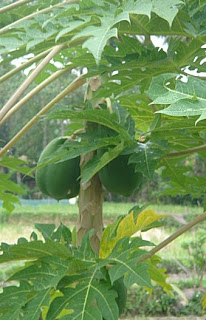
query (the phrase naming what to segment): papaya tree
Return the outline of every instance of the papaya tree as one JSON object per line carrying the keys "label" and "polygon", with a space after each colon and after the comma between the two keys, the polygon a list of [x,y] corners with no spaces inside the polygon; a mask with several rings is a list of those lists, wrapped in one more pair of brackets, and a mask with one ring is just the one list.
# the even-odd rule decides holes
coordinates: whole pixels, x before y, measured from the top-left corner
{"label": "papaya tree", "polygon": [[[1,3],[0,12],[1,17],[0,46],[1,66],[17,61],[15,67],[0,77],[0,82],[7,81],[8,86],[17,72],[21,78],[23,71],[30,67],[30,72],[0,111],[0,125],[3,129],[9,119],[34,96],[39,95],[49,84],[67,73],[76,73],[76,78],[65,87],[26,123],[24,127],[0,149],[0,166],[33,175],[28,165],[21,160],[12,157],[12,148],[32,127],[42,121],[61,119],[67,124],[67,133],[55,141],[55,148],[48,146],[43,152],[36,168],[37,183],[43,192],[59,200],[78,194],[79,216],[75,227],[36,224],[39,233],[33,232],[30,239],[20,238],[15,245],[1,244],[0,262],[26,261],[26,265],[12,275],[0,296],[0,319],[44,319],[49,320],[66,319],[118,319],[124,308],[127,289],[135,283],[151,291],[154,285],[160,285],[167,291],[171,290],[163,270],[158,267],[159,258],[156,253],[176,238],[206,218],[205,212],[157,245],[144,240],[144,232],[160,224],[162,216],[147,208],[147,203],[142,207],[137,205],[104,229],[102,208],[104,189],[127,197],[140,187],[144,180],[154,180],[154,173],[158,170],[165,181],[164,195],[190,195],[195,198],[205,195],[206,178],[195,175],[190,165],[193,154],[198,153],[204,160],[206,156],[206,137],[205,122],[206,116],[205,53],[206,33],[205,26],[206,0],[120,0],[64,0],[20,0]],[[11,211],[21,191],[20,187],[12,182],[9,175],[2,172],[0,176],[0,197],[4,207]],[[80,105],[69,104],[69,97],[81,86],[86,91]],[[63,97],[68,99],[68,106],[61,104]],[[73,181],[71,175],[75,169],[78,174]]]}

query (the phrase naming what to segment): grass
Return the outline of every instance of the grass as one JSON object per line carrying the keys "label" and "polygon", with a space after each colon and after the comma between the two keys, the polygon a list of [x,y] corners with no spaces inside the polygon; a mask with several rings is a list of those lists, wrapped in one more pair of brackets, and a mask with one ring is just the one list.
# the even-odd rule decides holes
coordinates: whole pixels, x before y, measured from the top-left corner
{"label": "grass", "polygon": [[[55,201],[33,201],[31,202],[26,202],[21,206],[17,206],[11,215],[5,213],[1,207],[0,212],[0,242],[15,243],[19,237],[24,237],[28,238],[34,229],[34,223],[53,223],[57,225],[61,222],[73,229],[78,215],[78,204],[70,204],[65,201],[59,202]],[[148,207],[160,214],[166,214],[170,218],[165,218],[165,228],[156,228],[144,233],[142,238],[153,241],[156,245],[157,244],[164,240],[168,235],[172,234],[179,224],[174,227],[174,221],[171,217],[176,216],[182,216],[187,217],[191,215],[193,216],[201,213],[202,209],[198,207],[177,206],[171,205],[154,205],[152,204]],[[175,263],[180,260],[187,259],[187,253],[181,246],[183,242],[190,241],[191,237],[195,237],[195,231],[194,230],[186,233],[174,241],[161,251],[160,255],[164,260],[173,259]],[[105,220],[105,224],[115,220],[120,215],[125,214],[136,204],[132,203],[117,203],[105,202],[103,210]]]}
{"label": "grass", "polygon": [[[69,204],[69,202],[63,201],[62,202],[52,201],[44,202],[42,205],[41,201],[33,202],[29,201],[21,206],[17,206],[14,210],[12,214],[13,217],[18,216],[22,218],[29,218],[37,216],[45,217],[51,216],[51,217],[55,216],[59,216],[63,217],[65,216],[76,217],[78,213],[78,204]],[[152,204],[147,207],[154,210],[158,213],[162,214],[163,213],[169,215],[177,215],[182,214],[180,215],[191,214],[199,214],[202,212],[202,208],[198,207],[192,207],[176,205],[162,205]],[[123,203],[105,202],[103,210],[105,218],[110,217],[116,217],[121,214],[126,214],[132,207],[136,205],[135,203]],[[0,210],[0,217],[7,216],[2,207]]]}
{"label": "grass", "polygon": [[[4,212],[3,208],[0,209],[0,242],[3,241],[9,243],[15,242],[18,237],[23,236],[28,237],[33,229],[35,223],[53,223],[57,225],[61,222],[71,227],[74,225],[78,215],[78,204],[70,204],[66,201],[61,201],[61,202],[45,200],[43,201],[37,201],[24,201],[22,206],[17,206],[10,216]],[[198,207],[177,206],[171,205],[162,205],[152,204],[148,207],[160,214],[164,214],[170,217],[165,219],[166,226],[170,226],[174,227],[174,221],[171,217],[180,215],[186,217],[190,215],[196,215],[201,213],[202,209]],[[120,215],[126,214],[136,203],[119,203],[105,202],[103,208],[105,223],[108,224],[108,222],[113,221]],[[156,244],[166,238],[169,233],[172,233],[174,228],[170,230],[163,228],[158,228],[151,232],[144,233],[148,239],[154,241]],[[177,250],[177,241],[172,243],[169,246],[170,251],[177,260],[179,255],[183,255],[181,251]],[[186,241],[192,235],[187,233],[181,237],[181,241]],[[162,254],[165,259],[169,251],[163,249]]]}

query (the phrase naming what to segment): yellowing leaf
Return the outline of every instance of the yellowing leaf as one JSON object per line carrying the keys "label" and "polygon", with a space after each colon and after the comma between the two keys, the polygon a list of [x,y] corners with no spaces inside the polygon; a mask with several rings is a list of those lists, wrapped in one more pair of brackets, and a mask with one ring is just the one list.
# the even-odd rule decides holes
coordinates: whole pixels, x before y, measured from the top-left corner
{"label": "yellowing leaf", "polygon": [[116,237],[114,238],[113,239],[111,235],[112,225],[109,225],[104,231],[102,236],[100,244],[99,257],[103,259],[107,257],[110,254],[116,243],[117,242]]}
{"label": "yellowing leaf", "polygon": [[155,213],[153,210],[149,209],[147,210],[145,210],[138,215],[136,225],[138,226],[138,230],[141,230],[149,226],[149,225],[163,217],[164,217],[164,215],[160,215]]}
{"label": "yellowing leaf", "polygon": [[134,220],[133,211],[129,214],[130,215],[125,216],[125,218],[120,222],[118,227],[117,230],[117,236],[118,240],[124,237],[133,235],[137,230]]}
{"label": "yellowing leaf", "polygon": [[171,284],[171,286],[176,293],[185,301],[186,305],[190,304],[189,303],[189,302],[183,291],[177,286],[175,284]]}
{"label": "yellowing leaf", "polygon": [[60,319],[65,316],[69,314],[71,314],[75,311],[72,309],[63,309],[57,317],[57,319]]}
{"label": "yellowing leaf", "polygon": [[114,224],[109,225],[104,231],[102,237],[100,245],[100,249],[99,254],[100,258],[106,258],[112,251],[117,242],[121,239],[125,237],[129,237],[136,233],[136,232],[141,230],[149,226],[149,225],[163,217],[163,215],[159,215],[154,212],[153,210],[149,209],[150,210],[145,210],[140,213],[137,218],[136,222],[135,223],[134,213],[133,211],[122,219],[120,221],[117,227],[116,228],[116,232],[115,236],[112,236],[112,232],[110,231],[114,231]]}
{"label": "yellowing leaf", "polygon": [[202,305],[203,311],[206,307],[206,293],[205,293],[202,298]]}

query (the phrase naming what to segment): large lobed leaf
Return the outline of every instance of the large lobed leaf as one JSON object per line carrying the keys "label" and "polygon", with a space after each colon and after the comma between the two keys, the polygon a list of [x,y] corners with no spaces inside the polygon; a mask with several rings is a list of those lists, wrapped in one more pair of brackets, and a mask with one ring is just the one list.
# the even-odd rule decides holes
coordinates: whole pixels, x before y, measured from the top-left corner
{"label": "large lobed leaf", "polygon": [[186,82],[181,79],[176,79],[174,88],[170,86],[170,80],[173,75],[164,74],[156,77],[152,80],[151,85],[148,91],[148,95],[153,99],[153,104],[170,105],[166,108],[157,112],[160,113],[172,116],[195,116],[200,115],[196,122],[197,123],[201,120],[206,119],[206,88],[205,81],[191,76],[187,76]]}
{"label": "large lobed leaf", "polygon": [[[90,233],[84,236],[82,243],[79,247],[75,247],[72,243],[71,231],[61,224],[57,229],[52,225],[37,224],[38,229],[46,240],[43,242],[38,240],[37,236],[33,231],[31,239],[36,239],[29,242],[21,238],[16,245],[1,244],[3,253],[0,257],[0,263],[15,260],[23,260],[28,263],[15,272],[8,280],[19,284],[5,287],[0,295],[0,316],[2,320],[8,320],[17,319],[27,319],[38,320],[44,309],[44,319],[50,320],[59,318],[67,320],[82,319],[118,320],[119,311],[116,299],[118,294],[112,286],[115,281],[123,277],[125,285],[129,288],[134,282],[145,287],[152,288],[151,279],[168,289],[163,272],[156,268],[157,260],[138,263],[138,259],[147,252],[141,248],[154,245],[138,237],[130,238],[131,232],[129,228],[133,228],[133,232],[137,229],[133,222],[129,222],[131,217],[136,220],[137,225],[142,229],[150,225],[160,217],[151,211],[146,211],[136,210],[114,225],[112,230],[114,234],[119,224],[118,238],[106,259],[98,258],[91,248],[90,241]],[[108,247],[112,244],[108,241]]]}
{"label": "large lobed leaf", "polygon": [[9,15],[3,14],[2,24],[5,25],[2,33],[6,33],[1,37],[0,46],[0,53],[4,53],[16,50],[20,48],[25,48],[28,53],[32,49],[42,47],[42,50],[49,47],[59,40],[64,42],[69,40],[74,42],[78,40],[92,53],[97,63],[99,63],[104,49],[110,39],[118,36],[118,24],[123,22],[130,23],[131,15],[150,18],[152,13],[157,15],[162,19],[168,22],[170,27],[183,1],[177,0],[164,1],[154,0],[147,0],[146,2],[141,0],[125,0],[121,3],[115,1],[111,2],[103,1],[103,2],[83,0],[80,4],[74,3],[59,3],[49,7],[49,1],[43,5],[39,2],[30,1],[30,5],[25,4],[18,8],[11,10]]}
{"label": "large lobed leaf", "polygon": [[133,211],[120,220],[108,226],[104,231],[101,239],[100,248],[99,252],[100,258],[106,258],[110,254],[117,243],[120,239],[134,235],[136,232],[144,229],[150,225],[154,222],[162,218],[164,216],[156,214],[153,210],[148,210],[148,209],[139,212],[137,218],[135,211]]}
{"label": "large lobed leaf", "polygon": [[63,319],[80,319],[86,319],[90,320],[95,319],[102,319],[102,315],[107,320],[114,319],[112,320],[118,319],[118,308],[115,300],[116,294],[114,291],[110,290],[109,286],[103,282],[99,282],[95,277],[96,271],[92,272],[94,273],[89,274],[84,280],[74,288],[66,288],[62,290],[63,296],[57,298],[53,301],[51,305],[46,320],[55,320],[61,313],[63,309],[66,309],[67,316],[63,317]]}

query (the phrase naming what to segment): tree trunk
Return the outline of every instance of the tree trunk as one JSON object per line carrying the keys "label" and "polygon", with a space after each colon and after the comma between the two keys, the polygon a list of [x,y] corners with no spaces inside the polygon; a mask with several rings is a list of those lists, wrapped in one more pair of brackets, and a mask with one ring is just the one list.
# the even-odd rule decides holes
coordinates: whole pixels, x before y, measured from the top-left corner
{"label": "tree trunk", "polygon": [[[79,245],[84,234],[93,229],[94,233],[90,238],[90,242],[93,249],[97,254],[99,250],[99,246],[103,229],[103,199],[104,201],[102,186],[98,174],[97,174],[89,181],[85,185],[80,182],[79,205],[79,215],[77,223],[77,241]],[[89,81],[87,90],[85,96],[85,100],[89,101],[93,108],[95,109],[101,101],[93,99],[93,93],[98,90],[102,83],[101,77],[92,77]],[[81,157],[81,161],[80,166],[81,167],[89,161],[93,157],[94,153],[92,152],[86,155]],[[97,130],[97,124],[85,122],[85,131],[90,132]]]}
{"label": "tree trunk", "polygon": [[[95,231],[90,240],[93,249],[97,254],[99,250],[99,246],[103,229],[102,206],[103,208],[103,195],[102,186],[97,173],[89,182],[84,185],[80,182],[79,206],[79,215],[77,223],[77,234],[78,244],[80,244],[84,234],[92,229]],[[93,153],[89,153],[84,157],[82,157],[81,162],[81,166],[89,161],[93,157]]]}

